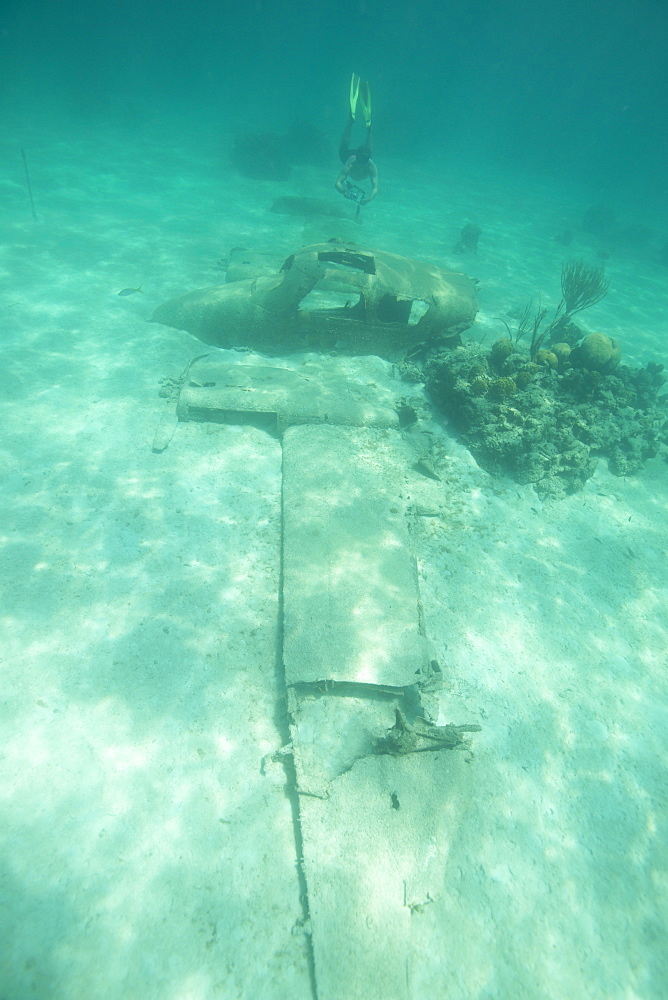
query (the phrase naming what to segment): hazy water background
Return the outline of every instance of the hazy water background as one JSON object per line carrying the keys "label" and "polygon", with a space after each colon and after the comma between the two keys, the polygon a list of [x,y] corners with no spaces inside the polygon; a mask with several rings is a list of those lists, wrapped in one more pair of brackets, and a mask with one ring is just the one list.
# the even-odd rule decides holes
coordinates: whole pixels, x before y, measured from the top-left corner
{"label": "hazy water background", "polygon": [[397,0],[314,3],[266,0],[157,3],[138,0],[61,0],[4,0],[0,44],[1,102],[21,142],[44,120],[64,132],[104,120],[132,132],[182,127],[184,121],[208,125],[213,135],[250,127],[281,129],[295,120],[310,120],[337,138],[345,111],[345,92],[352,69],[372,81],[378,154],[470,160],[494,173],[525,169],[593,185],[603,200],[619,200],[664,223],[668,150],[668,9],[662,0],[567,0],[538,5],[532,0],[457,0],[406,4]]}

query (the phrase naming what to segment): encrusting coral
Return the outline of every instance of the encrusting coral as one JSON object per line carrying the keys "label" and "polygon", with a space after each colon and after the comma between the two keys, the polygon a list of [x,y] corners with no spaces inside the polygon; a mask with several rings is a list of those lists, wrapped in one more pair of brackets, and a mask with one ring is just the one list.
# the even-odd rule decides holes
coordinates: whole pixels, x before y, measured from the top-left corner
{"label": "encrusting coral", "polygon": [[492,473],[506,473],[521,483],[532,483],[541,497],[556,497],[580,489],[595,470],[597,456],[607,456],[612,473],[624,476],[638,471],[647,460],[668,444],[668,422],[664,397],[658,394],[665,382],[661,365],[649,363],[645,368],[632,368],[619,363],[618,346],[609,338],[597,335],[598,357],[603,369],[614,361],[615,367],[606,371],[576,364],[556,367],[532,363],[527,351],[514,345],[511,353],[473,343],[442,351],[425,364],[426,387],[435,403],[451,420],[480,465]]}

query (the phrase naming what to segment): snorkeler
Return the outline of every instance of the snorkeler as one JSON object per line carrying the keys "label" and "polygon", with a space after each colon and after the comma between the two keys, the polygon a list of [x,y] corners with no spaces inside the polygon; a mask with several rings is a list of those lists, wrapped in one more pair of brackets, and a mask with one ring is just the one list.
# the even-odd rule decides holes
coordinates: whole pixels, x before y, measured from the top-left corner
{"label": "snorkeler", "polygon": [[[368,82],[362,82],[357,74],[353,73],[350,86],[350,117],[345,127],[340,141],[339,156],[344,165],[335,182],[336,189],[347,199],[357,203],[357,215],[360,207],[369,203],[378,194],[378,170],[371,156],[372,152],[371,135],[371,96]],[[355,149],[349,149],[352,128],[356,119],[358,103],[362,112],[366,127],[366,136],[364,144]],[[352,181],[362,181],[370,179],[371,189],[368,194]]]}

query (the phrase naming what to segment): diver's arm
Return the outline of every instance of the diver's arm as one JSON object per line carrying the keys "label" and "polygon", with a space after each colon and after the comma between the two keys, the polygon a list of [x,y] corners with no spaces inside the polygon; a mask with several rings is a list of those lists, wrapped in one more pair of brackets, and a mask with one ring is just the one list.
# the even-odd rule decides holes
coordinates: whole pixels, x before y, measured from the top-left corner
{"label": "diver's arm", "polygon": [[335,185],[336,188],[339,193],[345,194],[345,182],[348,178],[349,172],[355,160],[355,156],[350,156],[342,168],[336,180]]}
{"label": "diver's arm", "polygon": [[368,196],[360,201],[360,205],[365,205],[375,198],[378,192],[378,172],[375,163],[371,160],[369,160],[369,169],[370,167],[369,177],[371,181],[371,190]]}

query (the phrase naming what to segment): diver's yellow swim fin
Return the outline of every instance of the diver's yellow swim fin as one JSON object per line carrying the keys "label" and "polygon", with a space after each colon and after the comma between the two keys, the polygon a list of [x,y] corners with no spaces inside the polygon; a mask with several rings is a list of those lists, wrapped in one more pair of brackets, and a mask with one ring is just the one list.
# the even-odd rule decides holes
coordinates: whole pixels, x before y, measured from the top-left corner
{"label": "diver's yellow swim fin", "polygon": [[350,108],[351,118],[355,121],[360,88],[360,76],[353,72],[351,77],[350,86]]}
{"label": "diver's yellow swim fin", "polygon": [[371,128],[371,93],[369,84],[366,80],[358,86],[359,95],[359,101],[364,119],[367,128]]}

